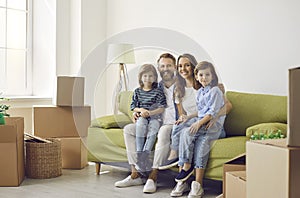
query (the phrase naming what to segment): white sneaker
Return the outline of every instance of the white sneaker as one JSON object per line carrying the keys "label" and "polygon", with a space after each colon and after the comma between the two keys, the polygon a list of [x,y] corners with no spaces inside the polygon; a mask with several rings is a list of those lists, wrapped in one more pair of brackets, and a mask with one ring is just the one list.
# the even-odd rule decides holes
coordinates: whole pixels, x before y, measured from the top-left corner
{"label": "white sneaker", "polygon": [[171,191],[170,196],[175,197],[179,197],[183,195],[183,193],[187,192],[188,190],[189,192],[189,187],[186,182],[177,182],[177,183],[173,190]]}
{"label": "white sneaker", "polygon": [[203,194],[204,196],[204,191],[200,183],[196,181],[193,181],[191,185],[191,190],[188,196],[188,198],[202,198]]}
{"label": "white sneaker", "polygon": [[157,188],[156,182],[155,182],[151,179],[147,179],[145,186],[144,184],[143,192],[146,193],[152,193],[156,192],[156,188]]}
{"label": "white sneaker", "polygon": [[133,186],[142,185],[143,183],[142,179],[140,177],[133,179],[132,180],[131,175],[128,176],[128,177],[120,181],[115,182],[115,186],[118,187],[126,187]]}

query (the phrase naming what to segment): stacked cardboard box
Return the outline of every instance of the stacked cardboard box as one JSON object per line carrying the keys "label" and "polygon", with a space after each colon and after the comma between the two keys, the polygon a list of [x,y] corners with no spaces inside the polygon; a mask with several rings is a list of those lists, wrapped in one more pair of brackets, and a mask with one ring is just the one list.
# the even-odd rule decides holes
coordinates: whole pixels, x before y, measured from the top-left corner
{"label": "stacked cardboard box", "polygon": [[290,147],[286,146],[287,142],[287,139],[271,139],[273,140],[253,141],[247,142],[246,147],[247,165],[246,163],[247,177],[247,197],[264,198],[268,197],[277,198],[300,198],[299,180],[300,182],[300,173],[299,169],[300,165],[300,147]]}
{"label": "stacked cardboard box", "polygon": [[300,124],[299,120],[300,114],[300,102],[299,104],[300,98],[300,91],[299,87],[300,81],[300,67],[295,68],[289,69],[289,85],[288,106],[288,128],[287,139],[288,137],[287,145],[289,146],[293,146],[300,147]]}
{"label": "stacked cardboard box", "polygon": [[62,167],[72,169],[81,169],[87,165],[87,150],[86,146],[87,132],[91,119],[91,110],[90,106],[84,106],[84,78],[80,77],[75,77],[61,76],[57,78],[57,84],[56,97],[54,101],[55,105],[51,106],[33,106],[34,124],[34,135],[44,138],[58,138],[61,140],[62,154]]}
{"label": "stacked cardboard box", "polygon": [[246,157],[245,153],[244,153],[230,160],[223,165],[223,197],[232,198],[241,198],[246,197]]}
{"label": "stacked cardboard box", "polygon": [[0,186],[19,186],[24,179],[25,174],[24,159],[24,118],[20,117],[10,117],[6,119],[6,125],[0,125],[0,157],[1,161],[0,166]]}

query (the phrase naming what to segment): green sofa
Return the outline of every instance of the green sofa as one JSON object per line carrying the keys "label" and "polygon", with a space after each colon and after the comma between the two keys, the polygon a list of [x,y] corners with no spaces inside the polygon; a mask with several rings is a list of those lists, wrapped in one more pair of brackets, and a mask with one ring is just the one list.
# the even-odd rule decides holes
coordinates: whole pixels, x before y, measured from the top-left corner
{"label": "green sofa", "polygon": [[[245,152],[245,143],[249,140],[251,135],[255,133],[272,133],[280,129],[284,135],[287,129],[287,96],[280,96],[261,94],[247,93],[228,91],[225,96],[232,102],[233,108],[227,116],[224,125],[227,136],[226,138],[216,140],[213,144],[204,178],[216,180],[222,180],[223,172],[223,164],[234,157]],[[101,163],[110,163],[127,162],[126,151],[123,134],[123,128],[126,124],[131,123],[132,112],[130,110],[130,106],[132,91],[123,91],[119,97],[119,108],[120,114],[104,116],[93,120],[91,125],[88,130],[87,146],[89,151],[88,160],[96,163],[96,172],[99,173]]]}

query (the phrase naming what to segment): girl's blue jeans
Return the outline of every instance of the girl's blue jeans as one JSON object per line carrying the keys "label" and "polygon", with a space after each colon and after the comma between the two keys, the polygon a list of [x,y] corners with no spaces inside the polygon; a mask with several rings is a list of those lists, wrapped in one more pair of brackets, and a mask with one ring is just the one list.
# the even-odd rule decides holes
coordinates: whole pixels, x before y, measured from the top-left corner
{"label": "girl's blue jeans", "polygon": [[139,117],[136,123],[136,148],[137,152],[145,151],[149,151],[149,153],[152,149],[156,140],[157,134],[159,130],[160,126],[160,122],[158,119],[154,119],[148,118]]}

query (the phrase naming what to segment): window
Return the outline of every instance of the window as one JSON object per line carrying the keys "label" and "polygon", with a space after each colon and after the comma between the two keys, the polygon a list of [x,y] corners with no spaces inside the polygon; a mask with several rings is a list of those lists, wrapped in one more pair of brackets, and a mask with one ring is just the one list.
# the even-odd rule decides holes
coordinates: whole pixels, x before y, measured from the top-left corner
{"label": "window", "polygon": [[31,7],[31,0],[0,0],[0,92],[7,96],[20,95],[32,95],[32,78],[31,49],[31,13],[30,15]]}

